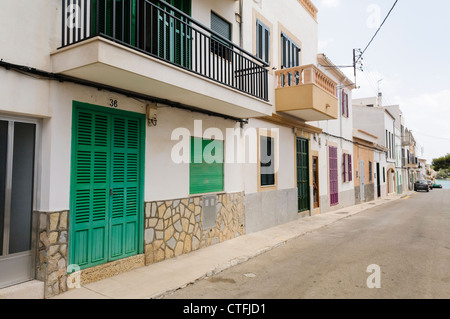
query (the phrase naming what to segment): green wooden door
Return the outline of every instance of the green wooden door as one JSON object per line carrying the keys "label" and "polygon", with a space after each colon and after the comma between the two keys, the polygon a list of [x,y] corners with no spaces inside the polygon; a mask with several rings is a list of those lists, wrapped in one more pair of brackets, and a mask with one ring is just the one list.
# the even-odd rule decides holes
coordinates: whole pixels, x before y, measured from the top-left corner
{"label": "green wooden door", "polygon": [[298,198],[298,211],[301,212],[306,211],[310,209],[310,203],[309,180],[309,141],[301,138],[297,138],[296,144],[297,162],[297,176]]}
{"label": "green wooden door", "polygon": [[140,223],[143,208],[141,166],[143,121],[138,117],[128,117],[120,113],[98,111],[97,107],[82,105],[75,102],[74,113],[72,152],[71,198],[70,245],[69,257],[70,263],[78,265],[82,269],[136,254],[140,251],[139,241],[141,236]]}

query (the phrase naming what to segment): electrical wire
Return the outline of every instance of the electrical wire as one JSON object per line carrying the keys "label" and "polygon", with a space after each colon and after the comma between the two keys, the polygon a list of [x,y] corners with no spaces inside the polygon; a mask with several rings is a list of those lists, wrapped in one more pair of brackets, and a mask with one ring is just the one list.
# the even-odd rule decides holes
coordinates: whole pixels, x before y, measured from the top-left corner
{"label": "electrical wire", "polygon": [[386,21],[397,4],[399,0],[396,0],[392,7],[385,18],[376,32],[366,47],[362,52],[358,58],[356,62],[357,64],[359,61],[370,46]]}
{"label": "electrical wire", "polygon": [[443,140],[450,141],[450,138],[440,137],[433,136],[419,132],[415,131],[410,131],[413,133],[425,136],[430,138]]}

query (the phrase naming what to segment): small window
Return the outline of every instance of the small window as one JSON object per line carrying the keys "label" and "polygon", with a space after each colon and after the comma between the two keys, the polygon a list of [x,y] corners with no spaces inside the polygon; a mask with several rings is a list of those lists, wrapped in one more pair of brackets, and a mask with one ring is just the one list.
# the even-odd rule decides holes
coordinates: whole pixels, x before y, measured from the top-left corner
{"label": "small window", "polygon": [[190,175],[190,194],[196,194],[220,192],[224,190],[224,141],[196,138],[192,137],[191,142],[191,152]]}
{"label": "small window", "polygon": [[300,60],[300,50],[301,52],[300,46],[295,43],[285,34],[283,32],[281,35],[281,65],[282,69],[294,67],[299,66]]}
{"label": "small window", "polygon": [[372,168],[373,163],[371,162],[369,162],[369,182],[372,182],[373,180],[373,166]]}
{"label": "small window", "polygon": [[256,24],[256,56],[262,60],[268,63],[270,63],[270,29],[257,19]]}
{"label": "small window", "polygon": [[[215,32],[231,42],[231,24],[222,18],[217,15],[213,12],[211,12],[211,29]],[[230,44],[217,37],[212,34],[211,39],[210,51],[215,54],[225,59],[229,60],[231,57],[231,52],[232,48],[231,48]]]}
{"label": "small window", "polygon": [[274,186],[276,185],[275,176],[275,138],[268,136],[260,136],[260,183],[261,187]]}
{"label": "small window", "polygon": [[343,178],[344,182],[349,182],[353,181],[352,166],[352,155],[344,153],[343,156]]}
{"label": "small window", "polygon": [[341,102],[342,114],[344,117],[349,118],[349,103],[348,94],[344,92],[346,91],[344,90],[342,90],[341,98]]}

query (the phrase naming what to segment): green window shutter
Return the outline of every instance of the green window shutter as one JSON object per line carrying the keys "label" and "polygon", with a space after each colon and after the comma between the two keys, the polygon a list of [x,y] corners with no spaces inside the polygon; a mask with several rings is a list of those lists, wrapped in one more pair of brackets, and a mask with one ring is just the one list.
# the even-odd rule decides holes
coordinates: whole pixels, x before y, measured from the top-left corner
{"label": "green window shutter", "polygon": [[[224,187],[224,172],[223,155],[224,145],[223,141],[213,140],[204,140],[200,138],[193,138],[191,140],[191,152],[190,175],[190,194],[210,193],[223,191]],[[219,159],[218,162],[214,160]],[[200,147],[196,147],[197,144]]]}

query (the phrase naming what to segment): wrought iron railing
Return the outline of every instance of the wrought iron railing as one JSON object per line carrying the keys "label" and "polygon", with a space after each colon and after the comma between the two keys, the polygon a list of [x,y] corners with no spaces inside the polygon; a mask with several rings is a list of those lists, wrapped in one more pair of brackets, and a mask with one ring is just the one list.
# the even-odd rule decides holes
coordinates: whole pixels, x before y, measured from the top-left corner
{"label": "wrought iron railing", "polygon": [[99,36],[157,58],[193,73],[225,85],[268,102],[268,78],[267,63],[247,52],[219,34],[192,19],[189,15],[163,1],[155,0],[62,0],[62,48],[94,37]]}

